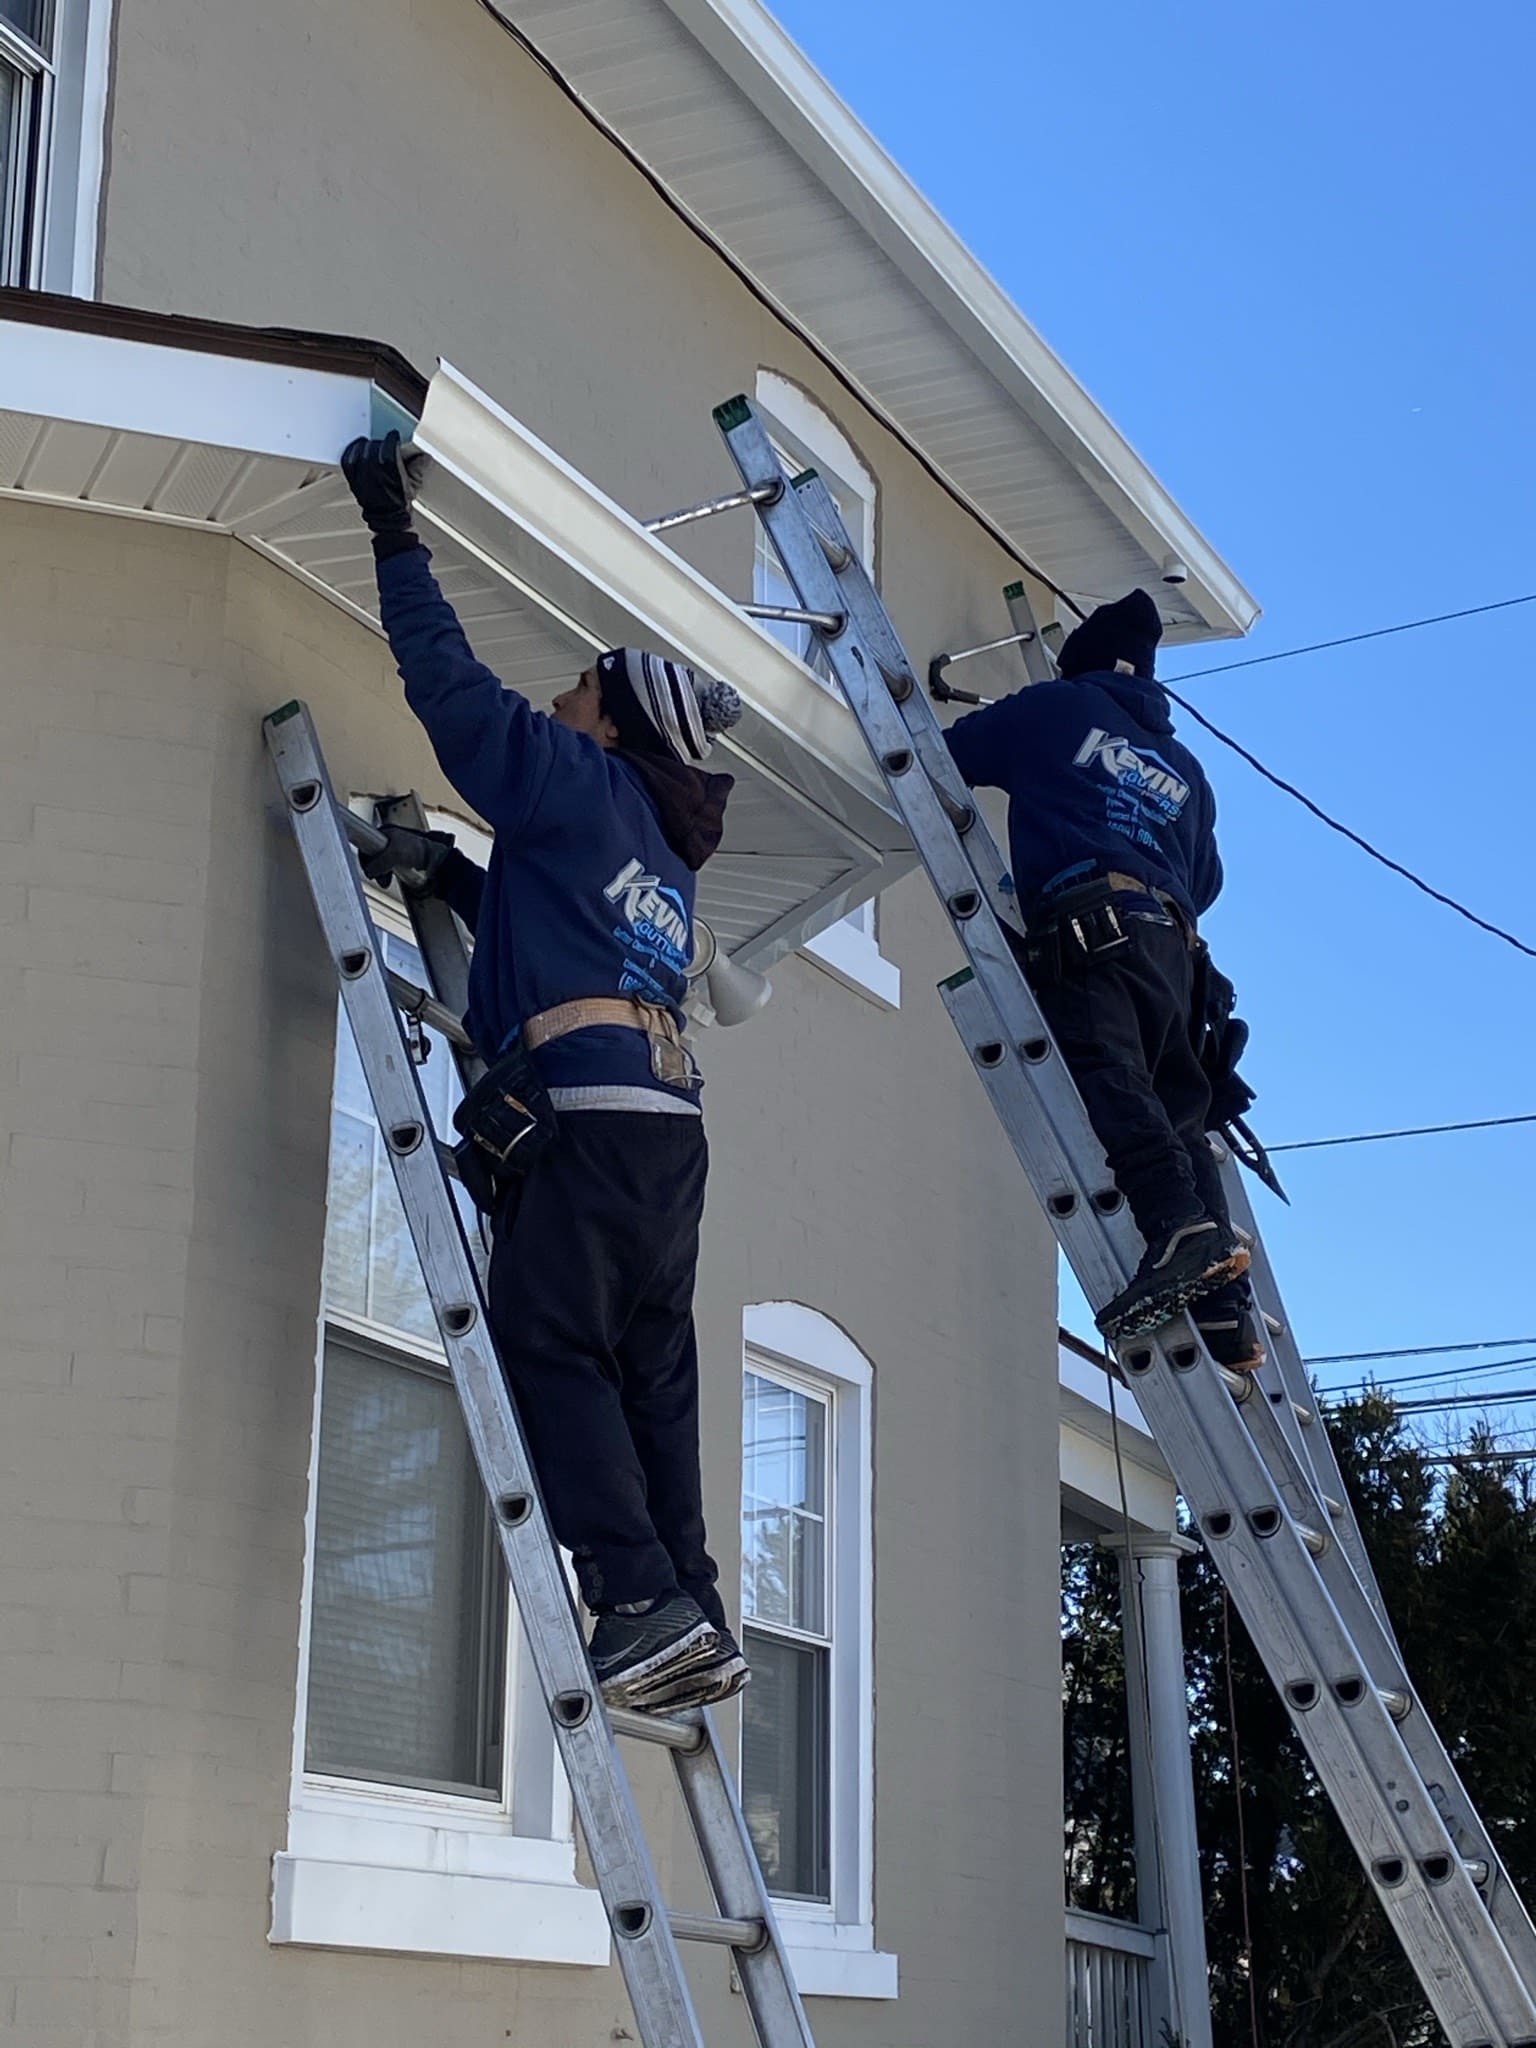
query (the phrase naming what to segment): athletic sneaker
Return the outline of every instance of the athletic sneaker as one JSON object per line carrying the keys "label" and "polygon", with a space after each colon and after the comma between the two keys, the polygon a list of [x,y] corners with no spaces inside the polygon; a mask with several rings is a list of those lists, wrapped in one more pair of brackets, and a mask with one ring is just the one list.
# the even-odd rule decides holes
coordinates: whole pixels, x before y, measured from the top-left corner
{"label": "athletic sneaker", "polygon": [[750,1669],[737,1642],[728,1629],[716,1629],[716,1647],[708,1659],[679,1674],[668,1671],[629,1702],[636,1711],[662,1713],[718,1704],[740,1692],[750,1680]]}
{"label": "athletic sneaker", "polygon": [[1110,1339],[1121,1340],[1157,1329],[1193,1301],[1246,1272],[1251,1255],[1232,1229],[1207,1216],[1184,1222],[1148,1244],[1134,1279],[1096,1315],[1097,1328]]}
{"label": "athletic sneaker", "polygon": [[1191,1318],[1199,1335],[1216,1363],[1232,1371],[1251,1373],[1259,1370],[1265,1362],[1266,1354],[1257,1319],[1249,1309],[1241,1305],[1201,1299],[1191,1311]]}
{"label": "athletic sneaker", "polygon": [[696,1602],[680,1591],[648,1604],[643,1612],[607,1611],[598,1616],[588,1650],[604,1701],[611,1707],[634,1707],[647,1688],[664,1678],[672,1680],[715,1657],[718,1637]]}

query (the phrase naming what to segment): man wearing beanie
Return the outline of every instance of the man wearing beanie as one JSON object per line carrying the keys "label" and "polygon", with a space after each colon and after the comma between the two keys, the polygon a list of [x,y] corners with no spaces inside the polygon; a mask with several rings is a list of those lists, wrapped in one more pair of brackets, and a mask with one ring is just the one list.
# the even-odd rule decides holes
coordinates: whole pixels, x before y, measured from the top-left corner
{"label": "man wearing beanie", "polygon": [[1218,1363],[1254,1371],[1264,1358],[1244,1271],[1250,1257],[1233,1230],[1207,1135],[1212,1090],[1198,1055],[1205,1025],[1197,920],[1215,901],[1223,878],[1214,835],[1214,800],[1198,760],[1174,737],[1167,698],[1155,681],[1155,652],[1163,628],[1152,598],[1140,590],[1097,609],[1064,641],[1058,681],[1038,683],[956,722],[946,738],[966,784],[1008,792],[1011,869],[1027,931],[1020,960],[1146,1245],[1137,1275],[1096,1317],[1102,1333],[1118,1340],[1155,1328],[1186,1306]]}
{"label": "man wearing beanie", "polygon": [[413,708],[449,781],[495,833],[484,873],[441,836],[394,829],[368,873],[444,897],[475,935],[466,1027],[489,1067],[516,1062],[515,1105],[539,1104],[539,1151],[496,1153],[483,1199],[493,1219],[488,1308],[556,1538],[572,1552],[583,1599],[596,1618],[589,1650],[609,1704],[660,1712],[723,1699],[742,1688],[748,1670],[728,1626],[705,1536],[699,1463],[697,1358],[692,1303],[707,1166],[697,1070],[680,1031],[697,871],[719,846],[731,778],[704,770],[714,739],[741,716],[736,691],[659,655],[623,648],[604,654],[542,715],[476,660],[410,523],[411,479],[396,435],[349,445],[341,466],[374,538],[382,622]]}

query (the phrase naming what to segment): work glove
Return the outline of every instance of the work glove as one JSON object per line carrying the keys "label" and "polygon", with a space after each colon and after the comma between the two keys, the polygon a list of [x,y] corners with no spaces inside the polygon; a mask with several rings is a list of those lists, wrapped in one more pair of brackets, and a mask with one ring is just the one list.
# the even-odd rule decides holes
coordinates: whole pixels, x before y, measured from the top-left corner
{"label": "work glove", "polygon": [[405,534],[411,531],[411,505],[422,479],[427,457],[419,451],[403,452],[399,432],[393,430],[381,439],[356,438],[341,454],[341,468],[368,528],[373,534]]}
{"label": "work glove", "polygon": [[407,895],[432,896],[437,893],[436,885],[439,872],[455,844],[453,835],[445,831],[425,831],[390,824],[382,827],[387,845],[378,851],[361,857],[362,870],[367,879],[387,888],[396,877]]}

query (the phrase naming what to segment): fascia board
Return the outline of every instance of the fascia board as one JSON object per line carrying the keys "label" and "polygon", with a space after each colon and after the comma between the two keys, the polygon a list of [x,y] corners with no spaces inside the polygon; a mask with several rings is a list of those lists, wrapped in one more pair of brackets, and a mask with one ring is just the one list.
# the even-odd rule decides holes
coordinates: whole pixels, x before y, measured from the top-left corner
{"label": "fascia board", "polygon": [[392,408],[367,377],[211,354],[108,335],[0,319],[0,348],[5,364],[5,409],[47,418],[331,466],[347,440],[374,430],[380,404]]}

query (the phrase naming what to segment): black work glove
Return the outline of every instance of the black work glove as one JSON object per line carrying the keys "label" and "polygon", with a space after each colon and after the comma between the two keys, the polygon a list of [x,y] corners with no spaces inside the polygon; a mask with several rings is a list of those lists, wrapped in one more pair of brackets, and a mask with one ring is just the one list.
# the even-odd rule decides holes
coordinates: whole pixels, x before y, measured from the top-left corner
{"label": "black work glove", "polygon": [[361,857],[362,871],[369,880],[386,887],[398,876],[402,889],[409,895],[434,896],[439,872],[455,844],[453,835],[444,831],[425,831],[387,824],[382,829],[388,844],[378,851]]}
{"label": "black work glove", "polygon": [[408,534],[412,531],[411,506],[427,460],[418,450],[403,454],[399,432],[393,430],[381,439],[357,438],[346,447],[341,456],[341,470],[372,534]]}

